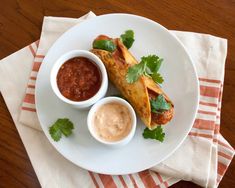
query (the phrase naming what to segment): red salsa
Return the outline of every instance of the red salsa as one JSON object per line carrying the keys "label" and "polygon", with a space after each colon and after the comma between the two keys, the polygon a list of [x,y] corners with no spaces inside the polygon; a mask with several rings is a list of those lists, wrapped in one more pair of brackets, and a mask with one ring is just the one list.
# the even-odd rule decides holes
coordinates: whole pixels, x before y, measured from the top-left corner
{"label": "red salsa", "polygon": [[71,100],[76,101],[83,101],[88,99],[94,96],[98,91],[101,85],[101,76],[100,71],[96,65],[90,60],[88,58],[82,57],[75,57],[71,59],[70,59],[63,64],[60,68],[57,75],[57,83],[59,90],[63,96]]}

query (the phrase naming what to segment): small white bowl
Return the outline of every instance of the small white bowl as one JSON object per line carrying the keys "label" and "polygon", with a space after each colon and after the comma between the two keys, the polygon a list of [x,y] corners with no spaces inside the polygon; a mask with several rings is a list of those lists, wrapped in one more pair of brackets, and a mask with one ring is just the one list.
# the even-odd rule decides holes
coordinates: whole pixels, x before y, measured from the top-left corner
{"label": "small white bowl", "polygon": [[[99,142],[105,145],[110,146],[114,148],[118,148],[127,144],[133,137],[135,133],[136,127],[136,115],[134,110],[132,106],[125,100],[121,98],[117,97],[107,97],[102,99],[92,106],[89,112],[87,117],[87,121],[88,129],[91,135]],[[103,105],[106,104],[111,103],[114,102],[119,103],[127,107],[130,113],[132,121],[131,129],[128,135],[122,139],[118,141],[110,142],[112,141],[106,141],[100,138],[96,133],[94,129],[93,120],[95,112]]]}
{"label": "small white bowl", "polygon": [[[71,105],[76,108],[81,109],[87,108],[89,107],[105,96],[108,86],[108,79],[106,70],[104,65],[100,59],[94,54],[88,51],[82,50],[73,50],[62,55],[55,63],[51,71],[50,80],[51,86],[56,96],[64,102]],[[65,62],[74,57],[84,57],[90,59],[99,69],[100,70],[102,79],[100,88],[96,94],[92,97],[86,100],[82,101],[73,101],[63,96],[59,90],[57,83],[57,75],[60,68]]]}

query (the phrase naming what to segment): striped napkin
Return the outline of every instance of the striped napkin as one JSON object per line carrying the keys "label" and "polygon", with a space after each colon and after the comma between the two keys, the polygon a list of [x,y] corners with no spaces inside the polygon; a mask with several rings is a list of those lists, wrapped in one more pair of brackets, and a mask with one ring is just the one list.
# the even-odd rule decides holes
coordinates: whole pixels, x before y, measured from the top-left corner
{"label": "striped napkin", "polygon": [[65,159],[53,149],[45,137],[40,131],[40,127],[36,113],[34,97],[34,91],[37,74],[43,59],[52,44],[64,31],[86,19],[96,16],[91,12],[79,19],[48,17],[44,18],[43,26],[40,41],[33,43],[16,53],[2,60],[0,66],[0,89],[21,137],[42,187],[70,187],[108,187],[168,187],[182,179],[194,182],[205,187],[216,187],[221,180],[234,155],[234,150],[219,133],[220,123],[220,113],[224,73],[224,66],[226,54],[226,40],[208,35],[185,32],[172,31],[184,44],[194,60],[199,77],[200,85],[200,104],[196,119],[193,128],[185,141],[182,145],[173,155],[163,162],[149,170],[127,175],[113,176],[98,174],[84,170],[74,165]]}

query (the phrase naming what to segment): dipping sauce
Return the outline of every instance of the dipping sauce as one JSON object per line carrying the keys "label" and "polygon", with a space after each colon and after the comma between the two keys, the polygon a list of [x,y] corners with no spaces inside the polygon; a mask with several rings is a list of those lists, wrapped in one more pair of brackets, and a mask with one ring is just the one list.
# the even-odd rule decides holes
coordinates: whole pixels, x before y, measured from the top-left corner
{"label": "dipping sauce", "polygon": [[96,133],[102,140],[106,141],[113,142],[121,140],[127,136],[130,132],[132,127],[132,120],[131,115],[129,109],[125,106],[119,103],[115,102],[113,102],[105,104],[98,108],[94,115],[93,121],[94,129]]}
{"label": "dipping sauce", "polygon": [[102,80],[100,71],[96,65],[90,60],[88,58],[82,57],[75,57],[71,59],[70,59],[63,64],[60,68],[57,75],[57,83],[59,90],[63,96],[73,101],[83,101],[88,99],[94,96],[98,91],[101,86],[101,80]]}

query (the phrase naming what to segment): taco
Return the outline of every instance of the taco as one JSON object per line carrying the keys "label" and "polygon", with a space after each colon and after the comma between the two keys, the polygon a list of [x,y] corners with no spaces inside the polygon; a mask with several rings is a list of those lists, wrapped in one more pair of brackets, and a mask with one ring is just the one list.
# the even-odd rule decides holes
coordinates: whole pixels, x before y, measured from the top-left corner
{"label": "taco", "polygon": [[[102,49],[91,49],[91,52],[98,56],[104,64],[107,70],[110,81],[112,82],[121,93],[131,104],[141,119],[148,128],[152,129],[159,125],[163,125],[167,123],[172,119],[174,112],[174,106],[172,102],[159,85],[155,83],[151,77],[143,75],[138,78],[134,83],[128,83],[126,76],[129,68],[139,63],[137,61],[133,56],[119,38],[113,39],[103,35],[99,35],[94,41],[95,42],[102,40],[110,40],[115,44],[115,48],[111,51],[106,50]],[[162,97],[162,100],[165,100],[170,107],[166,110],[157,111],[152,109],[151,100],[154,100],[158,97]]]}

